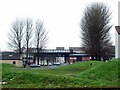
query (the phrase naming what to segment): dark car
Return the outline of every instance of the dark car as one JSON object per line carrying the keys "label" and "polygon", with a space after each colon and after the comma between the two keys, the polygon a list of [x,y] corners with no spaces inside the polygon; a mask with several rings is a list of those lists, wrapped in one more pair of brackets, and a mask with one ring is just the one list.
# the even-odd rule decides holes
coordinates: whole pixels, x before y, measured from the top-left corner
{"label": "dark car", "polygon": [[32,64],[31,63],[30,67],[40,67],[42,65]]}

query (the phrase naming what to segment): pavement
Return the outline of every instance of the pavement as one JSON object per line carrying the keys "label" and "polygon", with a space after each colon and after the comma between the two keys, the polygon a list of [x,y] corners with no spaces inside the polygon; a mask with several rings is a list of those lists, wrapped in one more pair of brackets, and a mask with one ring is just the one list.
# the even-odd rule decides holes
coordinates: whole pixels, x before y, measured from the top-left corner
{"label": "pavement", "polygon": [[54,69],[58,67],[63,66],[69,65],[69,63],[65,63],[58,65],[46,66],[35,67],[31,67],[21,68],[18,69],[32,70],[30,69]]}

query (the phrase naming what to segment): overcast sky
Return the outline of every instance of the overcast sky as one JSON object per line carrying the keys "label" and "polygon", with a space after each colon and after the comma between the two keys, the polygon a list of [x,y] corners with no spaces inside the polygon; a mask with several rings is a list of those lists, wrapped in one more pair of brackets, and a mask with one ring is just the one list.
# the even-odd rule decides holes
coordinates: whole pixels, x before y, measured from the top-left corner
{"label": "overcast sky", "polygon": [[85,7],[89,5],[94,2],[104,2],[110,9],[112,13],[112,18],[111,23],[113,24],[113,28],[111,29],[111,33],[113,44],[115,44],[115,26],[118,25],[118,1],[120,0],[0,0],[0,46],[1,50],[9,50],[7,42],[8,42],[8,33],[10,30],[11,25],[12,23],[15,19],[21,17],[19,18],[29,17],[35,20],[38,19],[42,19],[40,20],[44,21],[44,25],[46,29],[49,33],[48,35],[49,37],[49,42],[47,46],[47,48],[55,49],[57,47],[65,47],[66,49],[70,47],[77,47],[81,46],[80,33],[80,21],[82,17]]}

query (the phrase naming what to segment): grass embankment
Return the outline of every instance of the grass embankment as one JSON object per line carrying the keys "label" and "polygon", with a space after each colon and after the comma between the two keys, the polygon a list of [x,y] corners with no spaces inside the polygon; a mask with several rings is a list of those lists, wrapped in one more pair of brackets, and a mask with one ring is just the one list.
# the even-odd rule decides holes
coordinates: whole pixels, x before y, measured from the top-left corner
{"label": "grass embankment", "polygon": [[77,62],[71,65],[63,66],[58,67],[54,69],[44,69],[40,67],[41,68],[29,68],[23,69],[25,68],[19,68],[13,65],[5,64],[2,65],[2,78],[4,82],[7,82],[7,84],[2,86],[4,87],[2,88],[72,88],[93,87],[116,87],[120,86],[118,75],[118,59],[107,62],[97,61],[93,61]]}

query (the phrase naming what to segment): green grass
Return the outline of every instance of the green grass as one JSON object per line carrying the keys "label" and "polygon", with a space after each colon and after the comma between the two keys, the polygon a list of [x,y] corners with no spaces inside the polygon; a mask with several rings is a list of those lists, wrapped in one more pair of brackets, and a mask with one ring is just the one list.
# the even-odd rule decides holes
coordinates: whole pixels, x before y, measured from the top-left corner
{"label": "green grass", "polygon": [[87,88],[96,87],[116,87],[120,86],[120,80],[118,69],[118,59],[114,59],[114,60],[107,62],[97,61],[93,61],[77,62],[73,64],[65,66],[61,66],[54,69],[46,69],[48,68],[43,69],[42,67],[33,69],[34,68],[29,68],[25,69],[23,68],[19,68],[13,65],[6,64],[2,64],[2,80],[5,82],[7,82],[7,84],[3,85],[3,88],[80,88],[89,87]]}

